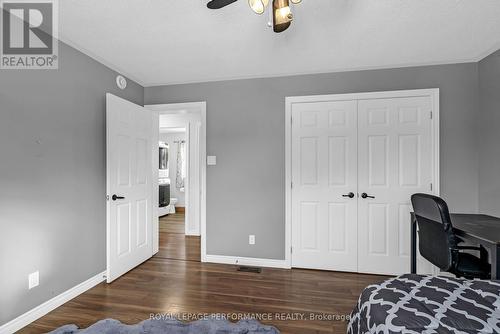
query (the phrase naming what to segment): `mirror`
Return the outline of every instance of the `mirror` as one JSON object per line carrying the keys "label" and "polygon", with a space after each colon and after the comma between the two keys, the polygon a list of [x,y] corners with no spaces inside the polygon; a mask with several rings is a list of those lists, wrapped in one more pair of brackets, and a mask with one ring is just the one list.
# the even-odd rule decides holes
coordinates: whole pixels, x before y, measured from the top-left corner
{"label": "mirror", "polygon": [[164,142],[160,142],[159,145],[159,169],[162,170],[168,170],[169,158],[169,146],[168,144]]}

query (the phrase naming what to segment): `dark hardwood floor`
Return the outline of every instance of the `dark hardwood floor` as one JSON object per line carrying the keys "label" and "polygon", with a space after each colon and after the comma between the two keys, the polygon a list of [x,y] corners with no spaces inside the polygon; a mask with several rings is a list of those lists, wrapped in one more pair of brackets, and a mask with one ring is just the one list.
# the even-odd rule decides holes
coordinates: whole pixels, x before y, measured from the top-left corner
{"label": "dark hardwood floor", "polygon": [[[284,334],[307,334],[346,333],[347,322],[340,320],[308,320],[312,316],[333,316],[341,318],[350,314],[360,293],[367,285],[381,281],[386,277],[346,273],[294,269],[288,270],[263,268],[260,274],[237,271],[237,266],[201,263],[199,238],[184,237],[184,214],[176,214],[162,219],[160,223],[160,252],[154,257],[110,284],[102,283],[67,303],[20,331],[20,333],[45,333],[63,325],[74,323],[83,329],[99,320],[107,318],[114,318],[128,324],[134,324],[149,318],[153,314],[168,314],[184,317],[190,314],[209,314],[218,313],[234,315],[241,314],[250,314],[256,316],[271,315],[271,319],[260,322],[276,326]],[[296,317],[291,319],[282,317]]]}
{"label": "dark hardwood floor", "polygon": [[200,242],[200,237],[194,236],[185,236],[185,212],[179,212],[175,214],[171,214],[160,218],[159,227],[160,234],[159,239],[159,252],[154,256],[160,258],[173,259],[191,261],[200,261],[201,257]]}
{"label": "dark hardwood floor", "polygon": [[[153,258],[110,284],[103,283],[72,300],[22,330],[21,333],[41,333],[69,323],[74,323],[81,327],[87,327],[98,320],[106,318],[114,318],[128,324],[133,324],[149,318],[151,314],[160,313],[178,314],[195,313],[231,313],[235,312],[260,314],[299,313],[307,317],[321,314],[344,316],[349,314],[353,308],[361,291],[369,284],[382,281],[385,277],[346,273],[293,269],[289,270],[264,268],[261,274],[238,272],[235,266],[204,263],[189,261]],[[308,334],[345,333],[347,322],[331,320],[280,320],[274,317],[272,320],[261,322],[276,326],[284,334]]]}

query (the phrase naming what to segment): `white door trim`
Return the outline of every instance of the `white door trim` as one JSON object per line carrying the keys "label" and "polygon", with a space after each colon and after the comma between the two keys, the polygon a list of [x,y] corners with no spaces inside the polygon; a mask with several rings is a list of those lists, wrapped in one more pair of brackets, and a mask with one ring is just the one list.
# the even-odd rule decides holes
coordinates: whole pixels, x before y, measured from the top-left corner
{"label": "white door trim", "polygon": [[438,88],[428,89],[405,90],[343,94],[321,95],[286,97],[285,102],[286,106],[285,111],[285,207],[285,265],[291,267],[292,259],[292,187],[291,189],[292,176],[292,105],[302,103],[319,102],[336,101],[355,100],[378,99],[409,97],[430,97],[432,108],[432,147],[433,151],[432,156],[433,176],[432,174],[433,193],[438,196],[440,195],[440,153],[439,120],[440,112],[439,97],[440,93]]}
{"label": "white door trim", "polygon": [[[207,169],[206,164],[206,101],[201,102],[180,103],[168,104],[145,105],[146,108],[155,111],[156,120],[152,127],[156,127],[156,132],[159,132],[159,114],[174,114],[181,110],[199,110],[201,117],[200,142],[200,154],[201,158],[200,163],[201,178],[200,183],[201,187],[200,192],[201,196],[200,211],[201,254],[201,261],[206,263],[206,176]],[[158,236],[159,231],[158,208],[154,206],[153,213],[153,253],[157,253],[159,249],[159,243]],[[158,193],[158,171],[153,168],[153,187],[152,191]],[[157,146],[152,149],[156,152]],[[159,154],[153,154],[153,156],[157,156]],[[158,166],[157,162],[154,166]]]}

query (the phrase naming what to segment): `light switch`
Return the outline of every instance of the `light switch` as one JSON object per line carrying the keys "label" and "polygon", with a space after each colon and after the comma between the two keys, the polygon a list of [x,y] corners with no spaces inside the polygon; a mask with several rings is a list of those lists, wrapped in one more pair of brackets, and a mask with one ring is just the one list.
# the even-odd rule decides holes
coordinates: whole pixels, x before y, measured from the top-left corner
{"label": "light switch", "polygon": [[216,165],[216,156],[207,156],[207,165],[211,166]]}

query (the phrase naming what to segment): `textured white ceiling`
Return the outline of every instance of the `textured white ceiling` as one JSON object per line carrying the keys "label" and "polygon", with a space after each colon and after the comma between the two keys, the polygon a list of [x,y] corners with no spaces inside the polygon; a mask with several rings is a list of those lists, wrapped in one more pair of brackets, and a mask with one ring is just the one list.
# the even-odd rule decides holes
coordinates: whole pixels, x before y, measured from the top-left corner
{"label": "textured white ceiling", "polygon": [[147,86],[165,84],[326,72],[360,69],[476,61],[500,47],[500,0],[303,0],[302,4],[294,6],[295,20],[290,29],[281,34],[275,34],[267,25],[269,17],[265,15],[259,16],[250,11],[246,0],[241,0],[221,10],[213,11],[206,8],[206,0],[60,0],[61,39]]}

